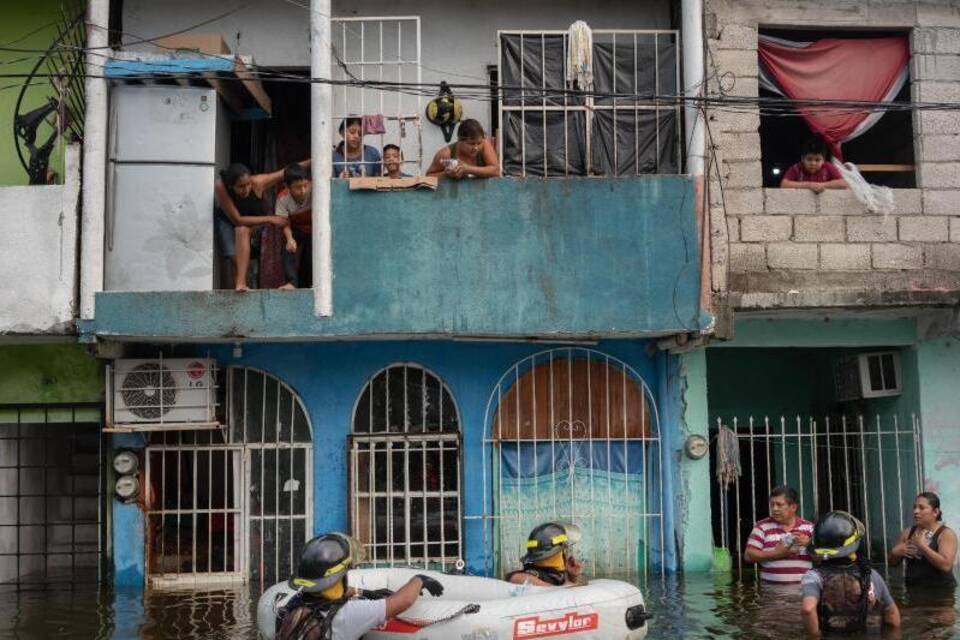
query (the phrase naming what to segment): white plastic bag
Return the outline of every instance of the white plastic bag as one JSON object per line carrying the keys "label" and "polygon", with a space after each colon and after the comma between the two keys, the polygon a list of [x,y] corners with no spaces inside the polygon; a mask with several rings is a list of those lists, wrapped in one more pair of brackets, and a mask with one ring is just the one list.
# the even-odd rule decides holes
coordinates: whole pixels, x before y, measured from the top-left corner
{"label": "white plastic bag", "polygon": [[895,211],[895,204],[893,190],[888,187],[869,184],[853,163],[841,163],[835,158],[831,161],[841,174],[856,198],[863,204],[869,213],[888,215]]}

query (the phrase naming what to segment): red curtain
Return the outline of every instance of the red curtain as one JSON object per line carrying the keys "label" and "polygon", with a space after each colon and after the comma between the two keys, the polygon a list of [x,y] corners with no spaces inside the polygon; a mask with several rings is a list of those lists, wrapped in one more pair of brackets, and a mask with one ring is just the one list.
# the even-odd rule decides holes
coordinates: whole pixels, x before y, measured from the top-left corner
{"label": "red curtain", "polygon": [[[900,86],[905,75],[910,56],[909,44],[906,36],[864,39],[844,39],[828,38],[809,43],[791,43],[783,40],[761,37],[758,49],[762,70],[787,98],[799,100],[893,101],[892,91]],[[811,129],[831,145],[835,156],[841,159],[840,144],[845,141],[871,116],[870,112],[861,108],[842,108],[827,106],[804,106],[797,109]]]}

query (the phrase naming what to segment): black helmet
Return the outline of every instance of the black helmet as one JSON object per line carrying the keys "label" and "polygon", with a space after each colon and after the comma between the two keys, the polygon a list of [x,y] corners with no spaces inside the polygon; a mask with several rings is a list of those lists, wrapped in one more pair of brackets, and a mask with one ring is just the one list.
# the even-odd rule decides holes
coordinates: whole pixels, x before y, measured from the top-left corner
{"label": "black helmet", "polygon": [[814,555],[823,560],[827,560],[843,558],[857,551],[865,534],[864,525],[852,515],[843,511],[832,511],[821,517],[815,525],[813,539]]}
{"label": "black helmet", "polygon": [[529,535],[526,544],[527,553],[521,558],[521,562],[526,563],[535,562],[549,558],[566,549],[580,540],[579,529],[573,525],[550,522],[535,527]]}
{"label": "black helmet", "polygon": [[312,538],[304,547],[295,575],[287,582],[290,588],[312,593],[324,591],[342,579],[355,560],[351,553],[353,544],[347,536],[337,533],[331,533]]}

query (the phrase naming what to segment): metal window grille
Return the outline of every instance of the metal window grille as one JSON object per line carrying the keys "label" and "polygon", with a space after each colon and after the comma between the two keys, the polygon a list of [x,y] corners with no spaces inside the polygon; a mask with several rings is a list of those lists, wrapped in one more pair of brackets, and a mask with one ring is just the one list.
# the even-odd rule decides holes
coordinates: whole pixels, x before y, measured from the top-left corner
{"label": "metal window grille", "polygon": [[[333,79],[342,85],[333,88],[332,139],[340,141],[339,127],[347,116],[382,116],[385,132],[373,135],[380,152],[386,144],[394,144],[400,147],[403,158],[401,167],[414,174],[419,174],[423,155],[422,143],[421,96],[370,86],[363,87],[349,84],[351,81],[381,83],[421,83],[420,18],[415,16],[403,17],[372,17],[336,18],[331,21],[331,45]],[[367,175],[381,176],[380,166],[368,166],[364,163]]]}
{"label": "metal window grille", "polygon": [[516,363],[497,382],[487,403],[483,441],[484,537],[486,571],[499,574],[519,566],[528,532],[543,521],[566,521],[580,526],[584,535],[577,553],[587,574],[635,576],[664,565],[662,456],[657,410],[651,392],[638,373],[622,361],[592,349],[561,348],[534,354]]}
{"label": "metal window grille", "polygon": [[102,406],[95,404],[52,405],[0,405],[0,514],[0,582],[14,585],[16,589],[56,587],[73,589],[100,582],[104,573],[103,543],[105,539]]}
{"label": "metal window grille", "polygon": [[364,387],[354,408],[350,451],[351,523],[353,534],[366,549],[366,563],[374,566],[417,565],[440,568],[456,565],[462,557],[460,470],[460,428],[459,411],[447,386],[435,375],[419,365],[404,363],[389,366],[372,377]]}
{"label": "metal window grille", "polygon": [[226,422],[224,430],[151,432],[146,454],[149,575],[154,586],[199,585],[248,580],[262,589],[290,575],[312,528],[312,428],[300,398],[291,388],[273,376],[251,368],[228,368],[226,396]]}
{"label": "metal window grille", "polygon": [[567,81],[569,39],[566,31],[513,31],[498,31],[500,94],[498,100],[500,133],[497,137],[505,175],[526,176],[561,176],[598,175],[631,176],[654,173],[676,173],[680,171],[681,135],[679,102],[666,98],[678,95],[680,83],[679,34],[676,30],[593,30],[594,88],[583,93],[570,92],[573,87]]}
{"label": "metal window grille", "polygon": [[737,561],[738,570],[743,568],[742,552],[754,522],[766,516],[770,489],[777,485],[790,485],[798,491],[800,498],[798,515],[810,519],[829,510],[845,510],[862,519],[867,531],[866,553],[871,560],[887,562],[887,552],[895,543],[900,530],[911,522],[912,500],[923,485],[923,459],[919,418],[914,415],[905,420],[892,416],[834,415],[821,418],[795,416],[734,419],[725,425],[718,419],[716,429],[726,426],[736,434],[741,473],[733,475],[730,482],[716,482],[714,492],[714,535]]}

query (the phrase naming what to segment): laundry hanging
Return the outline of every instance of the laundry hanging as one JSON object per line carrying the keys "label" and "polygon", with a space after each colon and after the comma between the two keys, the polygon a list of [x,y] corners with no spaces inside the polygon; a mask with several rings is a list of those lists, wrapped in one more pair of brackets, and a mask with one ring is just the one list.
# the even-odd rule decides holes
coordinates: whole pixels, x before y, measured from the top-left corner
{"label": "laundry hanging", "polygon": [[[826,100],[891,103],[907,81],[910,52],[907,36],[852,39],[826,38],[811,42],[797,42],[760,35],[758,48],[761,87],[795,100]],[[848,108],[807,105],[797,107],[798,112],[812,130],[827,142],[836,158],[842,160],[841,145],[869,130],[883,115],[883,111],[872,111],[860,107]]]}

